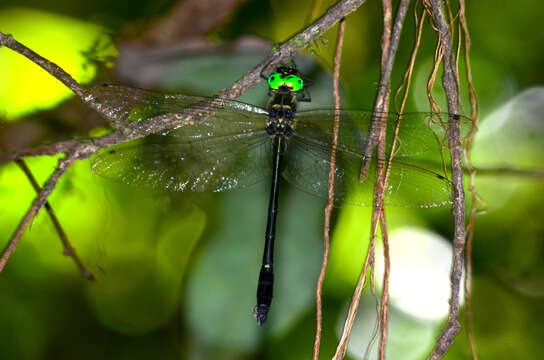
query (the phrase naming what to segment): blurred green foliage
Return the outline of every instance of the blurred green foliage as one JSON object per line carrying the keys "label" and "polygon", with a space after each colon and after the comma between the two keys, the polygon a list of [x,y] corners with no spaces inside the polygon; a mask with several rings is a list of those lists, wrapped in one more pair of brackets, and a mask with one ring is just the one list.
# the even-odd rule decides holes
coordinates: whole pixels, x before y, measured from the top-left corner
{"label": "blurred green foliage", "polygon": [[[1,12],[0,22],[4,33],[17,34],[17,40],[29,47],[42,56],[54,62],[70,74],[77,81],[81,83],[87,83],[95,77],[96,67],[86,61],[83,51],[87,50],[104,35],[105,30],[101,26],[72,18],[35,10],[19,8],[5,10]],[[70,90],[36,65],[28,61],[23,61],[20,55],[13,52],[3,51],[0,56],[0,63],[10,71],[3,71],[0,75],[0,83],[4,84],[0,90],[0,107],[3,111],[3,115],[9,120],[39,110],[53,107],[72,94]],[[114,56],[116,50],[109,48],[105,51]],[[23,92],[27,96],[19,96]]]}
{"label": "blurred green foliage", "polygon": [[[92,159],[76,163],[61,180],[49,200],[70,240],[98,280],[86,282],[70,258],[62,256],[62,246],[47,214],[43,210],[36,216],[0,279],[0,359],[298,359],[311,357],[314,332],[314,290],[322,255],[323,201],[282,184],[278,225],[275,299],[268,325],[258,328],[251,315],[263,243],[269,183],[225,194],[167,194],[116,184],[91,174]],[[539,180],[498,174],[478,177],[477,184],[489,210],[477,219],[473,258],[474,263],[473,296],[474,335],[482,359],[537,359],[544,350],[541,340],[544,333],[544,264],[543,185]],[[473,45],[471,56],[474,83],[480,102],[483,122],[473,155],[476,165],[485,169],[487,165],[543,169],[543,132],[544,34],[540,27],[544,4],[531,0],[521,6],[514,2],[468,1],[467,14]],[[174,5],[174,1],[62,1],[4,0],[0,5],[0,30],[56,62],[79,81],[90,82],[98,71],[83,54],[103,37],[115,39],[126,27],[143,26],[164,15]],[[331,260],[326,279],[322,358],[329,358],[334,351],[345,313],[368,246],[370,210],[349,206],[335,211]],[[348,108],[371,109],[379,80],[381,23],[381,2],[369,2],[348,18],[342,67],[343,100]],[[35,65],[6,49],[0,49],[0,115],[15,122],[24,114],[40,117],[38,109],[51,108],[69,96],[69,91]],[[214,41],[234,41],[243,35],[254,34],[278,44],[304,27],[312,1],[247,0],[207,37]],[[197,56],[173,64],[155,86],[172,91],[213,94],[226,86],[267,55],[263,53]],[[423,320],[392,306],[388,359],[421,359],[429,352],[442,322]],[[15,163],[0,166],[0,232],[5,244],[36,194]],[[336,35],[335,28],[316,41],[306,54],[318,63],[307,67],[315,84],[311,91],[315,106],[331,106],[330,70]],[[409,225],[424,228],[451,240],[452,222],[449,208],[437,209],[388,209],[390,231]],[[433,60],[436,37],[427,27],[415,69],[413,89],[407,108],[412,111],[427,111],[426,82]],[[365,296],[348,356],[361,360],[376,321],[375,299]],[[409,14],[399,50],[393,85],[399,85],[413,45],[414,21]],[[42,185],[56,165],[58,157],[25,160]],[[466,335],[463,331],[446,357],[450,360],[470,358]],[[267,90],[261,83],[245,95],[243,100],[263,106]],[[436,100],[446,109],[439,79],[434,89]],[[204,88],[191,87],[189,77],[199,75],[197,85],[207,84]],[[61,126],[50,141],[67,137]],[[463,90],[463,108],[468,111],[467,93]],[[115,54],[113,48],[105,47],[107,55]],[[98,74],[101,80],[111,74]]]}

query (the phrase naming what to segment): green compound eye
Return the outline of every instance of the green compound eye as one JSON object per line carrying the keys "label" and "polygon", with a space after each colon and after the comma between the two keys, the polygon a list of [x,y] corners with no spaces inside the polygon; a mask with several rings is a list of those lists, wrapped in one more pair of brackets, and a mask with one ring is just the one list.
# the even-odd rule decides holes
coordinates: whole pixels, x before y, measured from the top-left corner
{"label": "green compound eye", "polygon": [[268,83],[270,88],[275,90],[279,89],[280,86],[284,85],[284,80],[281,73],[274,73],[270,75],[268,79]]}
{"label": "green compound eye", "polygon": [[289,90],[293,92],[297,92],[301,90],[303,87],[303,80],[299,76],[293,75],[289,75],[284,78],[285,85],[289,88]]}

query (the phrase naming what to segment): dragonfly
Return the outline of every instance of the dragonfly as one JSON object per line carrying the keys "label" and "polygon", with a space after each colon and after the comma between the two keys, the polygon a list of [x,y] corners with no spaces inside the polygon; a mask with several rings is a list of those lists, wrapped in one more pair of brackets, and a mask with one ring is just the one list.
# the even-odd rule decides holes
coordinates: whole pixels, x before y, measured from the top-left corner
{"label": "dragonfly", "polygon": [[[266,322],[273,298],[274,275],[273,264],[280,177],[297,188],[316,196],[327,198],[333,145],[332,131],[336,115],[339,123],[334,170],[334,205],[372,206],[377,164],[388,166],[390,173],[384,199],[384,205],[415,207],[433,207],[451,204],[451,182],[438,170],[430,169],[416,162],[419,155],[441,151],[446,143],[446,127],[451,115],[440,113],[377,113],[370,111],[335,109],[297,111],[299,102],[311,101],[305,79],[295,66],[283,64],[267,77],[269,97],[266,109],[232,100],[175,94],[171,95],[118,85],[100,85],[90,90],[94,100],[110,113],[127,121],[141,121],[157,116],[169,114],[194,114],[193,119],[178,128],[149,135],[141,139],[109,148],[99,154],[92,167],[95,173],[105,178],[130,185],[149,187],[162,190],[200,192],[221,192],[250,186],[266,178],[271,178],[271,187],[262,263],[259,273],[257,289],[257,302],[252,312],[260,326]],[[395,152],[392,160],[364,155],[369,141],[377,142],[370,130],[373,123],[387,126],[386,153]],[[460,115],[453,115],[467,134],[470,127],[470,120]],[[370,159],[372,164],[364,181],[359,177],[362,163]],[[400,121],[395,148],[393,139],[396,127]]]}

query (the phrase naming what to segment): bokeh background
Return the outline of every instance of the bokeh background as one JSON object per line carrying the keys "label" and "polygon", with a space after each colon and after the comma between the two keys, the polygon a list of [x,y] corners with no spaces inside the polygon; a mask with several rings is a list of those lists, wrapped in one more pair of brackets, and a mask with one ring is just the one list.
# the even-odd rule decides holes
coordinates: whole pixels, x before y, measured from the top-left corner
{"label": "bokeh background", "polygon": [[[82,276],[70,258],[63,256],[60,242],[48,215],[43,210],[32,222],[5,271],[0,276],[0,359],[298,359],[311,357],[315,322],[315,286],[322,255],[323,201],[282,184],[277,238],[275,299],[268,323],[261,329],[251,316],[262,251],[269,182],[225,194],[173,194],[120,185],[91,174],[92,159],[76,163],[65,175],[49,200],[73,246],[97,279],[91,283]],[[487,205],[487,213],[477,218],[473,255],[473,332],[481,359],[538,359],[544,351],[544,239],[542,174],[544,149],[544,33],[541,20],[544,6],[539,0],[511,1],[468,1],[467,16],[473,44],[471,56],[474,82],[480,103],[481,126],[473,152],[473,163],[482,170],[477,179],[478,190]],[[85,84],[113,82],[172,92],[214,95],[267,56],[271,47],[301,30],[311,17],[313,1],[217,1],[210,8],[193,1],[131,1],[3,0],[0,4],[0,29],[54,62]],[[391,237],[392,266],[388,359],[423,359],[430,351],[447,312],[452,225],[449,207],[432,209],[388,208]],[[8,49],[0,49],[0,138],[3,149],[17,149],[61,140],[99,135],[109,131],[106,123],[44,71]],[[370,209],[347,206],[334,211],[331,260],[325,284],[322,358],[331,358],[368,244]],[[372,109],[379,79],[380,41],[382,25],[381,2],[369,1],[348,18],[341,74],[344,107]],[[0,244],[6,244],[36,193],[15,163],[0,166]],[[337,27],[318,39],[297,59],[303,72],[313,80],[311,107],[329,107],[332,103],[331,62]],[[376,324],[376,299],[365,291],[348,351],[349,359],[376,358],[376,345],[370,346]],[[415,68],[413,88],[407,105],[409,111],[429,111],[425,90],[437,39],[427,24]],[[410,10],[400,47],[392,84],[398,87],[414,42],[414,18]],[[52,172],[59,157],[27,158],[27,163],[41,184]],[[471,358],[464,330],[445,358],[450,360]],[[241,97],[243,101],[262,106],[266,101],[266,86],[262,82]],[[376,280],[379,294],[381,259],[378,248]],[[442,90],[435,86],[435,97],[445,110]],[[179,32],[163,32],[171,20]],[[321,14],[333,2],[325,0],[317,13]],[[463,108],[469,110],[468,100],[464,89]]]}

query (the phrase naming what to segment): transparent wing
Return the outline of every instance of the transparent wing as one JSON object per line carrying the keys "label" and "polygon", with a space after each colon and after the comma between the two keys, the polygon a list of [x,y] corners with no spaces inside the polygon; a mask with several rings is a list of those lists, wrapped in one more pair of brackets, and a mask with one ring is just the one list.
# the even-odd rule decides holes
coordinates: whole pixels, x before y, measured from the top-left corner
{"label": "transparent wing", "polygon": [[[178,142],[175,137],[158,135],[151,135],[141,140],[120,147],[108,149],[97,157],[93,165],[93,171],[99,175],[109,179],[130,185],[150,187],[163,190],[200,192],[209,191],[220,192],[248,186],[271,174],[270,163],[270,146],[269,137],[263,132],[257,134],[237,136],[238,143],[233,146],[230,142],[225,142],[223,137],[206,139],[194,142]],[[163,137],[159,143],[157,137]]]}
{"label": "transparent wing", "polygon": [[238,102],[181,95],[167,95],[123,86],[103,85],[93,89],[92,94],[102,107],[115,115],[130,121],[139,121],[151,117],[171,113],[193,111],[197,113],[204,111],[209,114],[177,129],[147,136],[139,140],[108,149],[100,154],[93,165],[94,172],[106,178],[127,184],[179,191],[224,191],[251,185],[270,174],[270,145],[265,131],[267,116],[265,110]]}
{"label": "transparent wing", "polygon": [[[449,181],[439,174],[416,165],[397,161],[392,161],[389,179],[385,194],[384,203],[391,206],[420,207],[432,207],[448,205],[451,201],[451,186]],[[311,194],[324,198],[328,197],[328,183],[331,151],[330,147],[296,134],[288,142],[286,166],[283,173],[284,178],[298,188]],[[374,185],[376,176],[376,165],[377,161],[373,161],[367,179],[363,182],[359,182],[359,172],[363,157],[357,152],[350,151],[345,149],[337,149],[336,158],[334,192],[334,205],[339,206],[345,203],[360,206],[372,206]]]}
{"label": "transparent wing", "polygon": [[[449,115],[442,113],[438,114],[426,113],[409,113],[400,115],[393,113],[375,113],[367,111],[349,110],[338,110],[340,117],[340,123],[338,141],[339,148],[361,154],[365,148],[370,138],[370,128],[373,117],[380,123],[387,122],[386,139],[386,153],[391,152],[396,125],[400,121],[397,145],[395,151],[395,156],[412,156],[430,152],[437,153],[446,145],[446,132]],[[313,110],[296,113],[295,122],[295,131],[302,137],[307,138],[325,146],[332,144],[332,133],[335,110]],[[467,136],[472,127],[471,121],[466,117],[458,116],[462,131],[462,136]]]}
{"label": "transparent wing", "polygon": [[[230,121],[222,124],[231,127],[234,133],[238,133],[236,126],[243,125],[244,129],[252,126],[247,124],[261,118],[258,114],[267,117],[267,112],[263,109],[252,105],[230,100],[177,94],[173,95],[139,89],[127,86],[105,84],[93,87],[89,94],[99,106],[101,111],[109,115],[115,116],[127,121],[139,121],[156,116],[184,111],[189,111],[195,113],[195,122],[201,121],[196,117],[201,113],[218,111],[222,119]],[[261,122],[257,121],[254,126],[261,126]]]}

